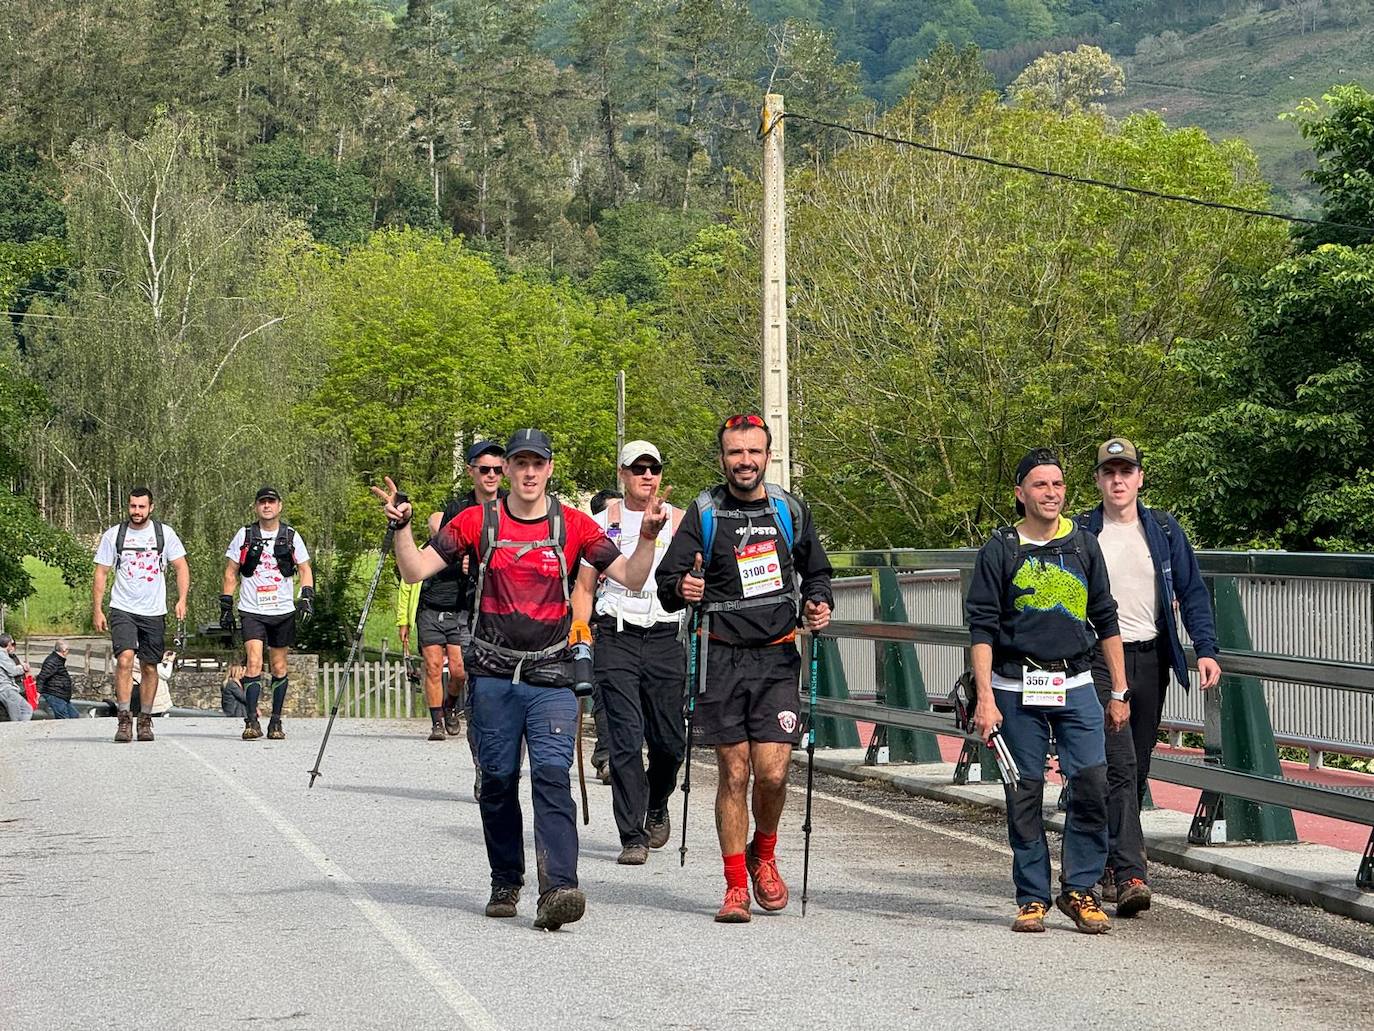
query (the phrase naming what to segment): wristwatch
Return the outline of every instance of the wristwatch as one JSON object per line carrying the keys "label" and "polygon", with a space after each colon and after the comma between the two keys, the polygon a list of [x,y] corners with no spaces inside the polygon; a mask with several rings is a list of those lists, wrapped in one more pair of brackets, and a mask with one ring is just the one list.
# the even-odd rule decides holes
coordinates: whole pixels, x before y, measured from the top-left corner
{"label": "wristwatch", "polygon": [[1111,692],[1111,698],[1113,701],[1129,703],[1132,697],[1132,692],[1129,687],[1125,690],[1120,692],[1114,691]]}

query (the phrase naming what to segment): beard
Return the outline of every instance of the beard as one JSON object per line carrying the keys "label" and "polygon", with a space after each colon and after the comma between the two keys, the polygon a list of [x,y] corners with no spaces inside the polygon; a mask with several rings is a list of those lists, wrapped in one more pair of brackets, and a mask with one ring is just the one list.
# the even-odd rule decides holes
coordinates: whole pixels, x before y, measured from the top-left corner
{"label": "beard", "polygon": [[725,471],[728,485],[739,491],[747,492],[755,489],[763,482],[765,471],[762,467],[752,471],[737,471],[731,467]]}

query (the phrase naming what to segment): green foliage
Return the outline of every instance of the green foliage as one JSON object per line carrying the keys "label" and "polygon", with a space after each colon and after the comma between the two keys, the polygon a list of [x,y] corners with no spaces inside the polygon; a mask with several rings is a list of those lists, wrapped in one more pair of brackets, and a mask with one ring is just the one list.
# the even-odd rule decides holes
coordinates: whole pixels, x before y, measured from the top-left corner
{"label": "green foliage", "polygon": [[1124,93],[1125,78],[1122,70],[1105,51],[1096,46],[1081,45],[1074,50],[1044,54],[1029,65],[1008,87],[1008,96],[1017,103],[1053,111],[1061,115],[1100,110],[1099,99]]}
{"label": "green foliage", "polygon": [[1203,541],[1223,544],[1256,542],[1291,549],[1365,550],[1374,545],[1374,401],[1374,247],[1321,246],[1311,252],[1290,257],[1245,283],[1240,298],[1247,325],[1235,335],[1189,342],[1176,353],[1177,363],[1213,401],[1158,451],[1151,472],[1172,504],[1187,515]]}
{"label": "green foliage", "polygon": [[0,152],[0,241],[19,244],[46,238],[62,239],[65,229],[65,220],[54,178],[49,169],[42,165],[35,154],[30,150],[12,149]]}
{"label": "green foliage", "polygon": [[1333,87],[1322,99],[1328,110],[1325,114],[1313,101],[1306,101],[1299,107],[1298,120],[1303,137],[1310,142],[1319,166],[1305,174],[1321,191],[1324,219],[1368,228],[1364,231],[1326,226],[1304,226],[1298,234],[1308,247],[1330,242],[1354,245],[1374,242],[1374,93],[1357,84]]}
{"label": "green foliage", "polygon": [[642,203],[631,203],[606,212],[598,225],[601,259],[588,281],[589,292],[604,297],[619,295],[630,305],[653,305],[662,301],[669,274],[667,256],[686,247],[695,234],[711,220],[706,212],[692,211],[680,212]]}
{"label": "green foliage", "polygon": [[264,201],[282,205],[288,213],[305,221],[316,239],[336,246],[363,240],[372,228],[372,190],[367,178],[355,169],[306,155],[297,140],[281,137],[271,143],[255,146],[249,150],[246,170],[235,183],[241,201]]}

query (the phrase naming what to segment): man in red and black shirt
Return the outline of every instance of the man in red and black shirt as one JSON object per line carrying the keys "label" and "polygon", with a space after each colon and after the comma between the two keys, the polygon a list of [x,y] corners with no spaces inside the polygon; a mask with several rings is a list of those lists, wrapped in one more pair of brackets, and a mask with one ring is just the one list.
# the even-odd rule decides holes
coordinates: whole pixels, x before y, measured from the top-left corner
{"label": "man in red and black shirt", "polygon": [[653,564],[656,538],[668,515],[662,498],[654,498],[645,513],[638,547],[627,557],[587,515],[561,505],[545,493],[553,467],[552,443],[542,431],[522,428],[511,437],[503,462],[511,490],[507,498],[464,510],[451,520],[424,551],[417,549],[409,527],[411,505],[395,501],[395,486],[388,478],[386,491],[372,488],[385,503],[386,516],[400,525],[395,537],[396,564],[406,582],[420,581],[468,555],[477,581],[475,617],[467,660],[482,786],[480,807],[493,882],[487,916],[514,917],[525,870],[523,827],[518,791],[521,740],[526,743],[530,761],[540,896],[535,927],[552,930],[582,917],[586,900],[578,888],[576,814],[569,778],[580,711],[572,687],[572,659],[568,639],[575,620],[584,632],[593,601],[590,593],[570,594],[571,579],[582,560],[635,590],[643,586]]}

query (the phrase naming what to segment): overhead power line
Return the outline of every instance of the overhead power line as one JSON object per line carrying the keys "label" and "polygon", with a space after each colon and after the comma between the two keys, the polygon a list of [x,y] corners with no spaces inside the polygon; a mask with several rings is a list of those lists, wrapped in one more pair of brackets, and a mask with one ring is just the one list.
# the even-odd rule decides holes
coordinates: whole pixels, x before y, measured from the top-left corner
{"label": "overhead power line", "polygon": [[1171,202],[1298,224],[1344,229],[1374,236],[1374,226],[1362,225],[1292,215],[1106,181],[1028,165],[965,151],[897,137],[874,131],[832,122],[802,114],[787,112],[777,116],[758,132],[759,139],[766,137],[779,122],[785,120],[800,121],[927,152],[1072,183]]}

